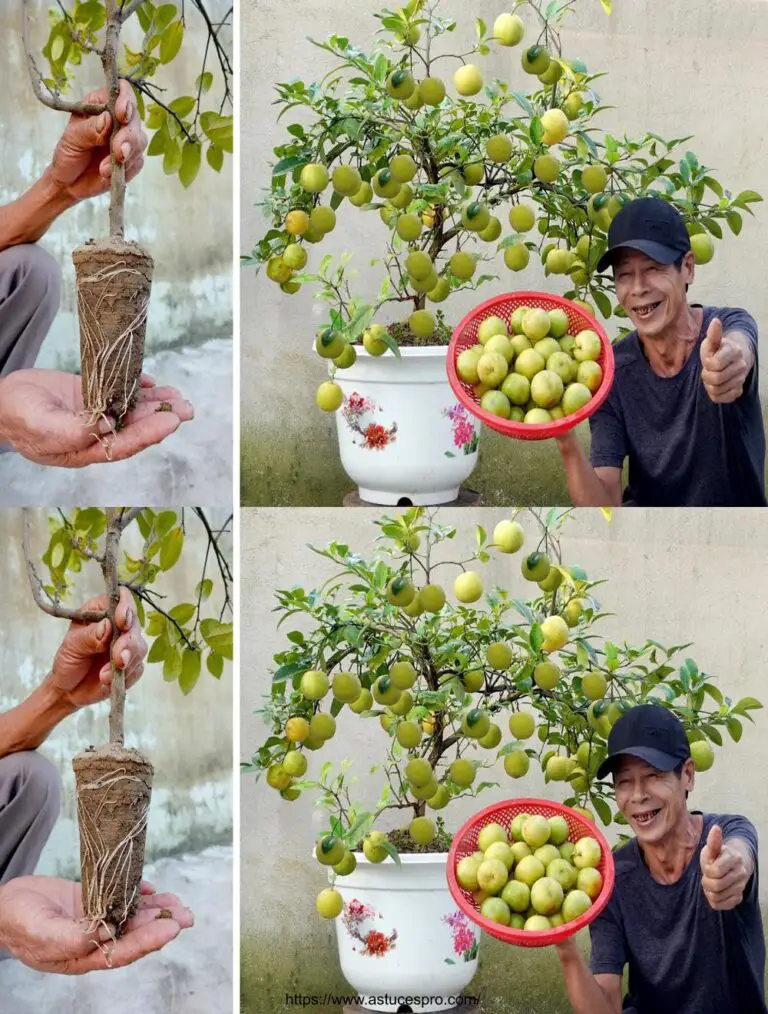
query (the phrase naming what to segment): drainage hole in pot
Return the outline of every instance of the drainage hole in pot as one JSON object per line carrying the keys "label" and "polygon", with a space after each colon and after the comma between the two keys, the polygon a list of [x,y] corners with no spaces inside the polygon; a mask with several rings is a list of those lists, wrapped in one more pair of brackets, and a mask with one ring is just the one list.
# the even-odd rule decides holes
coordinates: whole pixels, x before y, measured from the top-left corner
{"label": "drainage hole in pot", "polygon": [[[411,499],[406,497],[403,497],[398,500],[397,505],[399,507],[406,507],[413,506]],[[409,1014],[408,1013],[409,1008],[404,1014]]]}

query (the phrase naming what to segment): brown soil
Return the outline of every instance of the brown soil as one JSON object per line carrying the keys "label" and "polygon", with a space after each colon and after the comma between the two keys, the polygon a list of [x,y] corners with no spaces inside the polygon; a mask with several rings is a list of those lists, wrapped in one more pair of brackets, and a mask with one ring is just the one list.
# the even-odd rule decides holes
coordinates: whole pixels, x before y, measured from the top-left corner
{"label": "brown soil", "polygon": [[152,764],[140,751],[110,745],[86,750],[73,758],[73,767],[76,777],[83,903],[86,917],[95,923],[105,923],[117,938],[121,935],[123,924],[135,913],[139,901],[153,772]]}
{"label": "brown soil", "polygon": [[81,361],[84,407],[91,417],[107,415],[114,419],[118,428],[138,397],[143,360],[146,322],[154,263],[147,251],[137,244],[112,237],[102,241],[91,241],[72,252],[76,273],[77,301],[80,330]]}
{"label": "brown soil", "polygon": [[400,347],[423,347],[446,346],[450,343],[454,328],[445,323],[440,311],[435,315],[436,327],[433,335],[427,338],[422,338],[414,335],[409,326],[407,320],[385,326],[387,331],[397,342]]}
{"label": "brown soil", "polygon": [[[436,820],[437,832],[433,841],[426,845],[417,844],[412,838],[407,827],[394,830],[387,832],[386,836],[388,840],[400,854],[431,854],[449,852],[452,841],[452,836],[444,827],[441,819]],[[362,853],[362,841],[354,851]]]}

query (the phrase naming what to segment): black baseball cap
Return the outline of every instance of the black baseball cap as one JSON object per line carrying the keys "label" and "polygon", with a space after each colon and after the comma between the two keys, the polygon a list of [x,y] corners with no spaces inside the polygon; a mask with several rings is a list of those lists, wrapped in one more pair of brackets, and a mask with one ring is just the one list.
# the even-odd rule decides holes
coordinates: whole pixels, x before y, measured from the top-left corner
{"label": "black baseball cap", "polygon": [[637,198],[621,209],[613,219],[608,231],[608,248],[598,262],[598,271],[603,272],[614,264],[616,251],[628,248],[638,250],[660,264],[671,264],[691,249],[690,240],[683,218],[671,203],[660,198]]}
{"label": "black baseball cap", "polygon": [[681,722],[670,710],[660,705],[649,704],[634,706],[615,722],[608,737],[608,755],[599,768],[597,774],[598,780],[615,771],[618,758],[627,755],[638,757],[660,771],[671,771],[691,756],[689,743]]}

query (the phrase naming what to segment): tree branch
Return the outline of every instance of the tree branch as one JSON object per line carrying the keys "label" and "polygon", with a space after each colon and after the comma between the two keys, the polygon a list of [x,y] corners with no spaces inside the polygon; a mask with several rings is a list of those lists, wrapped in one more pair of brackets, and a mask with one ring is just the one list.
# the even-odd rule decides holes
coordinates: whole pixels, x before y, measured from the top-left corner
{"label": "tree branch", "polygon": [[48,597],[34,566],[30,545],[30,539],[29,508],[24,508],[22,515],[22,545],[31,589],[34,600],[41,610],[54,617],[88,623],[101,621],[109,614],[105,611],[100,611],[72,609],[66,607]]}
{"label": "tree branch", "polygon": [[123,531],[139,516],[144,508],[139,506],[138,508],[124,509],[121,515],[120,524],[121,531]]}
{"label": "tree branch", "polygon": [[124,745],[125,679],[124,670],[119,669],[112,658],[112,649],[120,634],[115,619],[115,613],[120,599],[120,588],[118,580],[118,558],[122,530],[121,525],[122,511],[115,508],[106,508],[107,521],[106,542],[102,572],[104,577],[108,599],[108,607],[107,614],[111,624],[112,634],[110,648],[110,655],[112,674],[109,723],[109,741],[113,744]]}
{"label": "tree branch", "polygon": [[183,121],[174,110],[159,99],[155,93],[152,86],[148,85],[144,80],[127,75],[123,78],[128,81],[132,86],[152,100],[157,105],[161,108],[176,121],[180,129],[189,141],[193,143],[193,138],[187,129]]}
{"label": "tree branch", "polygon": [[121,23],[125,23],[141,6],[144,0],[122,0],[120,11],[120,19]]}
{"label": "tree branch", "polygon": [[64,100],[57,92],[53,92],[45,83],[42,75],[34,60],[29,41],[29,0],[22,0],[22,37],[32,89],[38,100],[45,106],[54,110],[72,114],[87,115],[99,115],[109,107],[103,104]]}
{"label": "tree branch", "polygon": [[190,650],[196,650],[195,646],[189,639],[183,628],[170,614],[160,607],[150,593],[144,587],[127,582],[121,582],[122,586],[128,588],[130,591],[164,617],[176,628],[184,642]]}
{"label": "tree branch", "polygon": [[118,71],[118,49],[122,22],[121,17],[122,3],[118,8],[118,0],[106,0],[107,19],[105,43],[102,60],[109,96],[108,106],[112,123],[110,146],[111,172],[111,192],[109,212],[109,232],[112,237],[124,238],[124,210],[126,185],[124,163],[118,163],[111,142],[121,126],[116,113],[116,103],[119,96],[120,82]]}

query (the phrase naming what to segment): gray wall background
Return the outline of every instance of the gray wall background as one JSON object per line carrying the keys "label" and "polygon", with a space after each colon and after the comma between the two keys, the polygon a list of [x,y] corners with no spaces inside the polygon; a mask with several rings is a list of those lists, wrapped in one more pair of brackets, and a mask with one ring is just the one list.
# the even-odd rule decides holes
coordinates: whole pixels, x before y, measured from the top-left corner
{"label": "gray wall background", "polygon": [[[711,3],[617,3],[609,19],[596,0],[579,4],[563,35],[565,55],[584,59],[590,71],[605,70],[610,75],[595,84],[604,102],[614,107],[597,120],[606,130],[636,136],[650,129],[670,138],[695,135],[680,151],[693,150],[733,192],[749,188],[761,191],[768,148],[768,115],[761,84],[768,74],[768,5],[762,0],[717,0]],[[307,351],[324,304],[314,303],[310,286],[289,298],[263,276],[245,267],[242,282],[242,502],[251,505],[337,505],[353,485],[339,466],[334,419],[316,410],[314,396],[324,369]],[[378,23],[369,13],[377,7],[366,0],[299,0],[290,6],[296,30],[286,31],[286,7],[277,0],[242,0],[242,102],[241,251],[246,252],[268,227],[255,203],[268,180],[273,145],[284,141],[289,115],[277,126],[273,84],[296,78],[318,82],[335,61],[307,41],[306,34],[320,41],[335,31],[363,48],[370,50]],[[569,502],[558,454],[552,442],[513,442],[484,432],[478,469],[467,485],[481,491],[487,504]],[[768,297],[761,279],[763,210],[756,205],[757,220],[748,219],[738,240],[728,231],[711,264],[700,268],[689,298],[706,304],[746,306],[763,327],[768,311]],[[361,291],[374,295],[382,276],[367,265],[379,252],[385,228],[376,215],[341,205],[336,231],[321,245],[310,248],[310,267],[327,252],[354,251]],[[468,293],[445,304],[454,323],[476,302],[509,289],[542,288],[562,293],[562,282],[544,276],[533,262],[524,273],[510,274],[499,259],[499,281],[486,284],[475,297]],[[475,15],[491,26],[500,8],[487,0],[467,6],[455,0],[444,0],[439,11],[460,22],[448,43],[454,53],[459,40],[473,40]],[[527,85],[516,48],[477,59],[487,77],[504,76],[516,87]],[[447,60],[439,65],[447,77],[454,66]],[[533,13],[522,11],[527,23]]]}
{"label": "gray wall background", "polygon": [[[147,158],[142,174],[129,186],[126,203],[126,236],[146,244],[155,259],[155,274],[147,337],[149,352],[171,346],[188,348],[213,338],[232,338],[232,158],[227,156],[221,174],[214,173],[204,160],[201,170],[191,189],[185,190],[177,179],[164,176],[161,158]],[[21,40],[21,3],[11,0],[0,9],[0,32],[5,40],[3,87],[0,93],[0,205],[17,198],[43,172],[68,117],[41,106],[31,91]],[[107,234],[108,196],[78,205],[57,221],[41,242],[61,264],[65,274],[61,309],[39,357],[38,366],[68,369],[79,367],[79,335],[75,314],[74,277],[71,249],[91,238]],[[206,32],[201,17],[190,6],[187,17],[187,31],[180,55],[173,64],[158,71],[157,84],[167,89],[166,98],[190,94],[201,67]],[[71,96],[79,96],[104,83],[98,57],[84,60]],[[48,0],[36,0],[30,5],[33,13],[32,41],[40,51],[46,39]],[[125,37],[136,49],[142,34],[134,17],[125,30]],[[210,0],[208,8],[213,18],[222,17],[231,5],[225,0]],[[218,92],[210,91],[208,108],[218,109]]]}
{"label": "gray wall background", "polygon": [[[210,844],[232,841],[232,732],[233,680],[231,663],[227,663],[218,682],[204,668],[193,692],[185,697],[177,685],[164,682],[161,664],[146,664],[144,676],[129,694],[126,706],[126,744],[146,752],[156,769],[147,840],[147,860],[182,851],[196,851]],[[0,583],[0,611],[4,618],[0,647],[0,711],[7,710],[26,698],[45,676],[69,623],[43,614],[32,600],[21,545],[21,511],[4,511],[0,513],[0,539],[6,548]],[[79,851],[71,757],[89,745],[100,745],[108,738],[108,702],[77,712],[57,727],[39,751],[55,763],[63,777],[62,813],[42,857],[39,873],[62,876],[79,876]],[[175,568],[158,579],[157,590],[167,596],[165,606],[191,600],[201,575],[206,539],[199,521],[187,513],[187,535],[182,556]],[[96,563],[82,570],[71,604],[103,592],[103,581]],[[33,549],[42,555],[47,544],[47,511],[35,511],[33,526]],[[140,554],[142,542],[135,525],[126,534],[124,544],[130,555]],[[221,510],[208,512],[212,522],[222,524],[228,515]],[[217,615],[218,599],[212,595],[208,615]],[[214,578],[218,593],[220,582],[209,561],[208,576]]]}
{"label": "gray wall background", "polygon": [[[758,511],[652,510],[616,511],[608,524],[597,510],[583,510],[567,525],[562,542],[564,563],[581,565],[590,577],[609,580],[595,592],[604,610],[613,613],[596,628],[608,639],[641,643],[649,637],[669,646],[693,641],[687,652],[733,699],[750,694],[768,704],[764,675],[768,662],[764,615],[768,578],[758,563],[768,551],[768,531]],[[324,879],[309,854],[321,811],[313,812],[313,796],[308,794],[288,806],[264,784],[245,774],[241,783],[243,986],[244,1010],[255,1013],[282,1002],[285,991],[322,992],[321,985],[344,991],[336,956],[334,930],[314,916],[314,898]],[[370,554],[379,531],[371,524],[380,512],[364,509],[351,511],[266,509],[242,511],[241,559],[244,594],[241,609],[241,657],[250,660],[241,677],[241,755],[246,759],[266,736],[260,718],[252,714],[268,691],[272,655],[286,646],[285,633],[302,625],[297,616],[276,632],[274,589],[317,588],[336,571],[332,564],[307,549],[340,538],[359,554]],[[753,821],[762,840],[768,833],[768,789],[762,774],[768,764],[765,711],[757,711],[754,726],[747,722],[739,745],[727,740],[710,771],[698,775],[690,803],[692,810],[744,813]],[[554,954],[524,955],[484,937],[485,961],[469,993],[496,1000],[486,1009],[496,1011],[565,1011]],[[364,799],[370,766],[377,762],[378,727],[341,713],[336,736],[319,755],[310,755],[310,774],[327,760],[353,759]],[[556,799],[566,798],[560,787],[545,784],[537,771],[512,784],[499,764],[490,774],[501,786],[441,814],[452,831],[479,808],[512,795],[541,794]],[[461,559],[473,551],[476,522],[490,532],[507,511],[488,509],[441,510],[437,519],[460,529],[440,559]],[[496,556],[480,568],[486,589],[501,583],[515,596],[527,596],[518,555]],[[533,524],[520,518],[532,540]],[[272,915],[279,905],[284,912],[278,922]],[[440,579],[450,586],[448,567]],[[768,888],[762,883],[763,904]]]}

